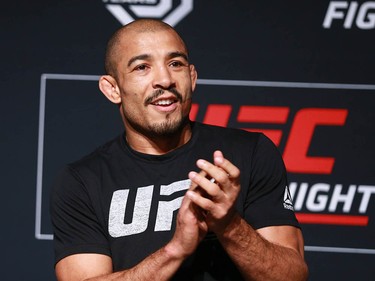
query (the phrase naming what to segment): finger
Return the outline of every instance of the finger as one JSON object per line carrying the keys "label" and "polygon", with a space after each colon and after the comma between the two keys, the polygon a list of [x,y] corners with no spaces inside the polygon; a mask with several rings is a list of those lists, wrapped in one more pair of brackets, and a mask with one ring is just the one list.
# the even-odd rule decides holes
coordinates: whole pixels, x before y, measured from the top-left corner
{"label": "finger", "polygon": [[[194,221],[199,225],[203,225],[205,221],[206,215],[207,212],[194,203],[189,196],[184,196],[178,213],[178,217],[185,218],[190,222],[193,220]],[[191,192],[196,192],[194,191],[193,191]]]}
{"label": "finger", "polygon": [[[199,185],[195,182],[191,180],[191,184],[190,185],[189,190],[195,190],[198,186]],[[204,171],[202,170],[198,173],[200,176],[205,177],[207,176],[207,173]],[[197,174],[196,172],[190,172],[193,173]]]}
{"label": "finger", "polygon": [[189,197],[185,196],[184,196],[181,203],[179,210],[182,212],[184,212],[190,208],[190,205],[192,202]]}
{"label": "finger", "polygon": [[199,187],[200,188],[191,189],[198,193],[204,197],[209,198],[209,197],[213,198],[217,198],[221,196],[223,192],[220,188],[216,183],[213,178],[210,180],[205,176],[203,177],[201,173],[191,172],[189,174],[189,178],[194,184],[195,185]]}
{"label": "finger", "polygon": [[187,190],[186,196],[195,204],[200,208],[205,211],[210,213],[214,206],[214,203],[209,199],[194,191],[190,190],[188,192]]}
{"label": "finger", "polygon": [[213,164],[205,160],[201,159],[200,158],[197,162],[197,166],[201,169],[205,171],[210,177],[214,178],[216,184],[219,184],[221,188],[225,187],[229,187],[230,183],[229,179],[228,178],[228,174],[224,169]]}
{"label": "finger", "polygon": [[[190,207],[192,211],[195,215],[198,223],[204,223],[206,218],[207,212],[207,211],[202,209],[201,207],[197,205],[189,198],[190,202],[191,202],[189,207]],[[185,196],[188,197],[190,196]]]}
{"label": "finger", "polygon": [[240,170],[228,160],[225,158],[224,157],[222,152],[220,151],[215,151],[214,154],[214,164],[219,167],[226,172],[227,176],[229,179],[231,181],[237,184],[239,181],[240,174]]}

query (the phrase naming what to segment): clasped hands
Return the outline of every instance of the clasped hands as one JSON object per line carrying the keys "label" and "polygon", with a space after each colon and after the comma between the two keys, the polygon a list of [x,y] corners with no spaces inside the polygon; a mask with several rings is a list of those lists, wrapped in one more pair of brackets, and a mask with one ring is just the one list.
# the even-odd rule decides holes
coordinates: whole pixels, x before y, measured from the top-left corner
{"label": "clasped hands", "polygon": [[188,176],[191,181],[191,185],[184,198],[177,216],[176,229],[175,233],[171,241],[171,243],[184,258],[194,252],[199,243],[204,237],[208,231],[212,231],[217,235],[222,235],[236,214],[235,205],[236,200],[240,191],[240,170],[225,158],[221,151],[215,151],[213,155],[213,164],[206,160],[200,159],[197,162],[197,167],[202,170],[199,173],[195,172],[190,172]]}

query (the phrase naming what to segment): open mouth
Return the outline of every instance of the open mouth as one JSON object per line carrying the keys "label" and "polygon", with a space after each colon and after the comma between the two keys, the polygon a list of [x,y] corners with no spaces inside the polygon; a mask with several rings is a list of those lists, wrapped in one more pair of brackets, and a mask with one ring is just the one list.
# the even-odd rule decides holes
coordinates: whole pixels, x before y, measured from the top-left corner
{"label": "open mouth", "polygon": [[177,102],[177,100],[173,99],[160,99],[158,100],[157,100],[151,103],[152,105],[159,106],[168,106],[172,105],[172,104]]}

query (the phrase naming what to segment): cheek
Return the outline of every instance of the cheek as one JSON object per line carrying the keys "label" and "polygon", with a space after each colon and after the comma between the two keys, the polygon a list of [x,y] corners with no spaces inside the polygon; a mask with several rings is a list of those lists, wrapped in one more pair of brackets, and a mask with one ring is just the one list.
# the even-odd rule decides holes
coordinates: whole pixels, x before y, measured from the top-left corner
{"label": "cheek", "polygon": [[130,116],[133,118],[142,113],[139,113],[142,109],[143,102],[140,100],[137,94],[127,94],[122,97],[122,103],[121,101],[122,106],[122,110],[124,114],[126,117]]}
{"label": "cheek", "polygon": [[130,84],[127,88],[123,89],[121,94],[122,104],[130,109],[131,106],[143,105],[144,101],[144,91],[136,87],[132,87]]}
{"label": "cheek", "polygon": [[[133,115],[138,113],[136,112],[140,112],[143,110],[144,110],[142,105],[141,102],[136,102],[138,101],[127,99],[129,100],[126,100],[122,103],[123,109],[125,112],[126,113],[131,114]],[[137,114],[141,114],[139,113]]]}

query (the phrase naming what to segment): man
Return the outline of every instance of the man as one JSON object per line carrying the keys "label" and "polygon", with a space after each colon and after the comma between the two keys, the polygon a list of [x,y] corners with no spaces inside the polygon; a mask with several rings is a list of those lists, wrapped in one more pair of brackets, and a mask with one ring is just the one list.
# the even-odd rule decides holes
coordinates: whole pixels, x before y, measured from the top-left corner
{"label": "man", "polygon": [[62,281],[97,280],[304,280],[308,277],[303,255],[303,238],[291,206],[284,206],[283,196],[286,189],[286,173],[280,155],[270,141],[261,134],[211,126],[190,122],[188,118],[197,79],[195,67],[188,62],[188,51],[183,41],[173,28],[160,21],[143,19],[135,21],[121,28],[113,35],[108,44],[105,63],[107,75],[100,77],[99,88],[109,100],[118,105],[125,128],[125,133],[81,160],[69,165],[60,175],[52,195],[51,214],[54,229],[57,279]]}

